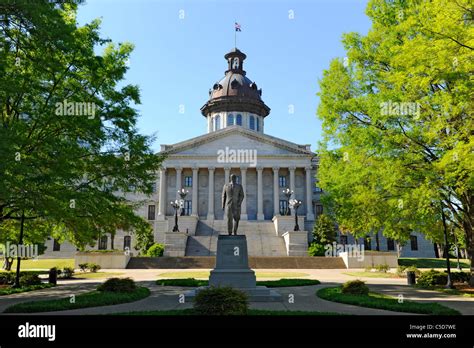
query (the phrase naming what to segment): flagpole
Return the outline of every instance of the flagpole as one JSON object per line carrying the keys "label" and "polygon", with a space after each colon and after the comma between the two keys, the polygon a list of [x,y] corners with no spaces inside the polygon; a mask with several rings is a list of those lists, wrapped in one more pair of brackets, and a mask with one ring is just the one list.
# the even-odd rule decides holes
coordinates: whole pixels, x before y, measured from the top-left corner
{"label": "flagpole", "polygon": [[235,27],[237,22],[236,21],[235,19],[234,22],[234,47],[236,50],[236,35],[237,31]]}

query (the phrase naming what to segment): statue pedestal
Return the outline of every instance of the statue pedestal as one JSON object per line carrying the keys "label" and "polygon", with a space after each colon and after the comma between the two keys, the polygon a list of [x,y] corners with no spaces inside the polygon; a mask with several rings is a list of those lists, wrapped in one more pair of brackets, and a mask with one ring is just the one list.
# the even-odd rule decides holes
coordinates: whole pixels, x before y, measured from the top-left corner
{"label": "statue pedestal", "polygon": [[[256,286],[256,279],[255,272],[248,267],[248,255],[247,244],[245,235],[230,236],[224,235],[219,235],[217,243],[216,265],[214,270],[212,270],[209,279],[209,286],[220,287],[229,286],[245,292],[249,297],[249,302],[259,302],[282,301],[282,296],[276,291],[263,286]],[[202,287],[185,294],[186,298],[193,299],[197,292],[207,287]]]}

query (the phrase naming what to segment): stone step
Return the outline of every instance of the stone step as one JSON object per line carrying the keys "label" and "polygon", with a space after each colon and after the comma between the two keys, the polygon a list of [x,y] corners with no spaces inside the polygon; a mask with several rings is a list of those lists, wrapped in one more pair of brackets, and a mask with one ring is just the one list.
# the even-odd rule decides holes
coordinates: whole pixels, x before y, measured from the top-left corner
{"label": "stone step", "polygon": [[[342,258],[338,257],[285,256],[281,257],[256,256],[249,256],[249,264],[251,268],[256,269],[344,269],[346,268]],[[190,269],[194,268],[213,269],[215,265],[215,257],[209,256],[187,256],[183,257],[132,257],[127,266],[128,269]]]}

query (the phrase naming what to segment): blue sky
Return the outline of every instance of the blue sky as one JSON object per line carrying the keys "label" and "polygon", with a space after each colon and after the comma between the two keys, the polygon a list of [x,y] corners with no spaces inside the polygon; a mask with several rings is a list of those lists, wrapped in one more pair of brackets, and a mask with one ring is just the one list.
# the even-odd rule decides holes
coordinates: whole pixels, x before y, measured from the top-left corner
{"label": "blue sky", "polygon": [[[316,115],[318,103],[318,81],[333,58],[345,56],[341,41],[342,33],[353,31],[366,34],[371,24],[365,14],[366,0],[298,0],[294,1],[266,0],[213,1],[209,0],[175,1],[167,0],[89,0],[79,7],[78,22],[83,24],[95,18],[102,18],[101,35],[115,42],[130,42],[135,44],[125,82],[140,85],[142,104],[137,106],[141,115],[138,125],[141,132],[149,135],[155,133],[157,138],[152,148],[159,150],[159,144],[171,144],[207,133],[207,124],[199,109],[208,99],[208,89],[224,75],[227,65],[223,55],[234,47],[234,20],[241,24],[242,32],[237,33],[237,47],[248,55],[244,65],[248,77],[263,90],[262,99],[272,109],[265,121],[265,133],[301,144],[311,144],[314,151],[321,136],[321,124]],[[289,105],[294,105],[294,114],[289,113]],[[184,105],[184,113],[180,113],[180,105]]]}

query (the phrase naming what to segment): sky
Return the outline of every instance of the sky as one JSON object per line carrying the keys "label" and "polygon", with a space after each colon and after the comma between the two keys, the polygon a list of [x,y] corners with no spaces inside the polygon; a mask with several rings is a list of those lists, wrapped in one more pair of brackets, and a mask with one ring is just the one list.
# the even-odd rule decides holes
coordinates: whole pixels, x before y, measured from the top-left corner
{"label": "sky", "polygon": [[136,106],[140,114],[138,125],[140,133],[157,136],[152,148],[158,152],[161,144],[172,144],[207,133],[207,122],[199,110],[209,98],[208,92],[212,85],[223,77],[228,65],[223,56],[234,47],[234,22],[239,22],[242,31],[237,33],[237,47],[248,56],[243,65],[248,77],[262,89],[262,99],[272,110],[265,120],[264,133],[300,144],[310,144],[313,151],[317,150],[317,144],[321,139],[321,122],[317,117],[319,82],[332,59],[346,57],[341,40],[344,33],[352,32],[367,33],[372,23],[365,14],[366,0],[241,0],[235,1],[199,0],[178,1],[166,0],[88,0],[79,6],[78,21],[81,26],[96,18],[102,18],[101,35],[116,43],[129,42],[136,46],[131,56],[125,82],[140,86],[141,104]]}

